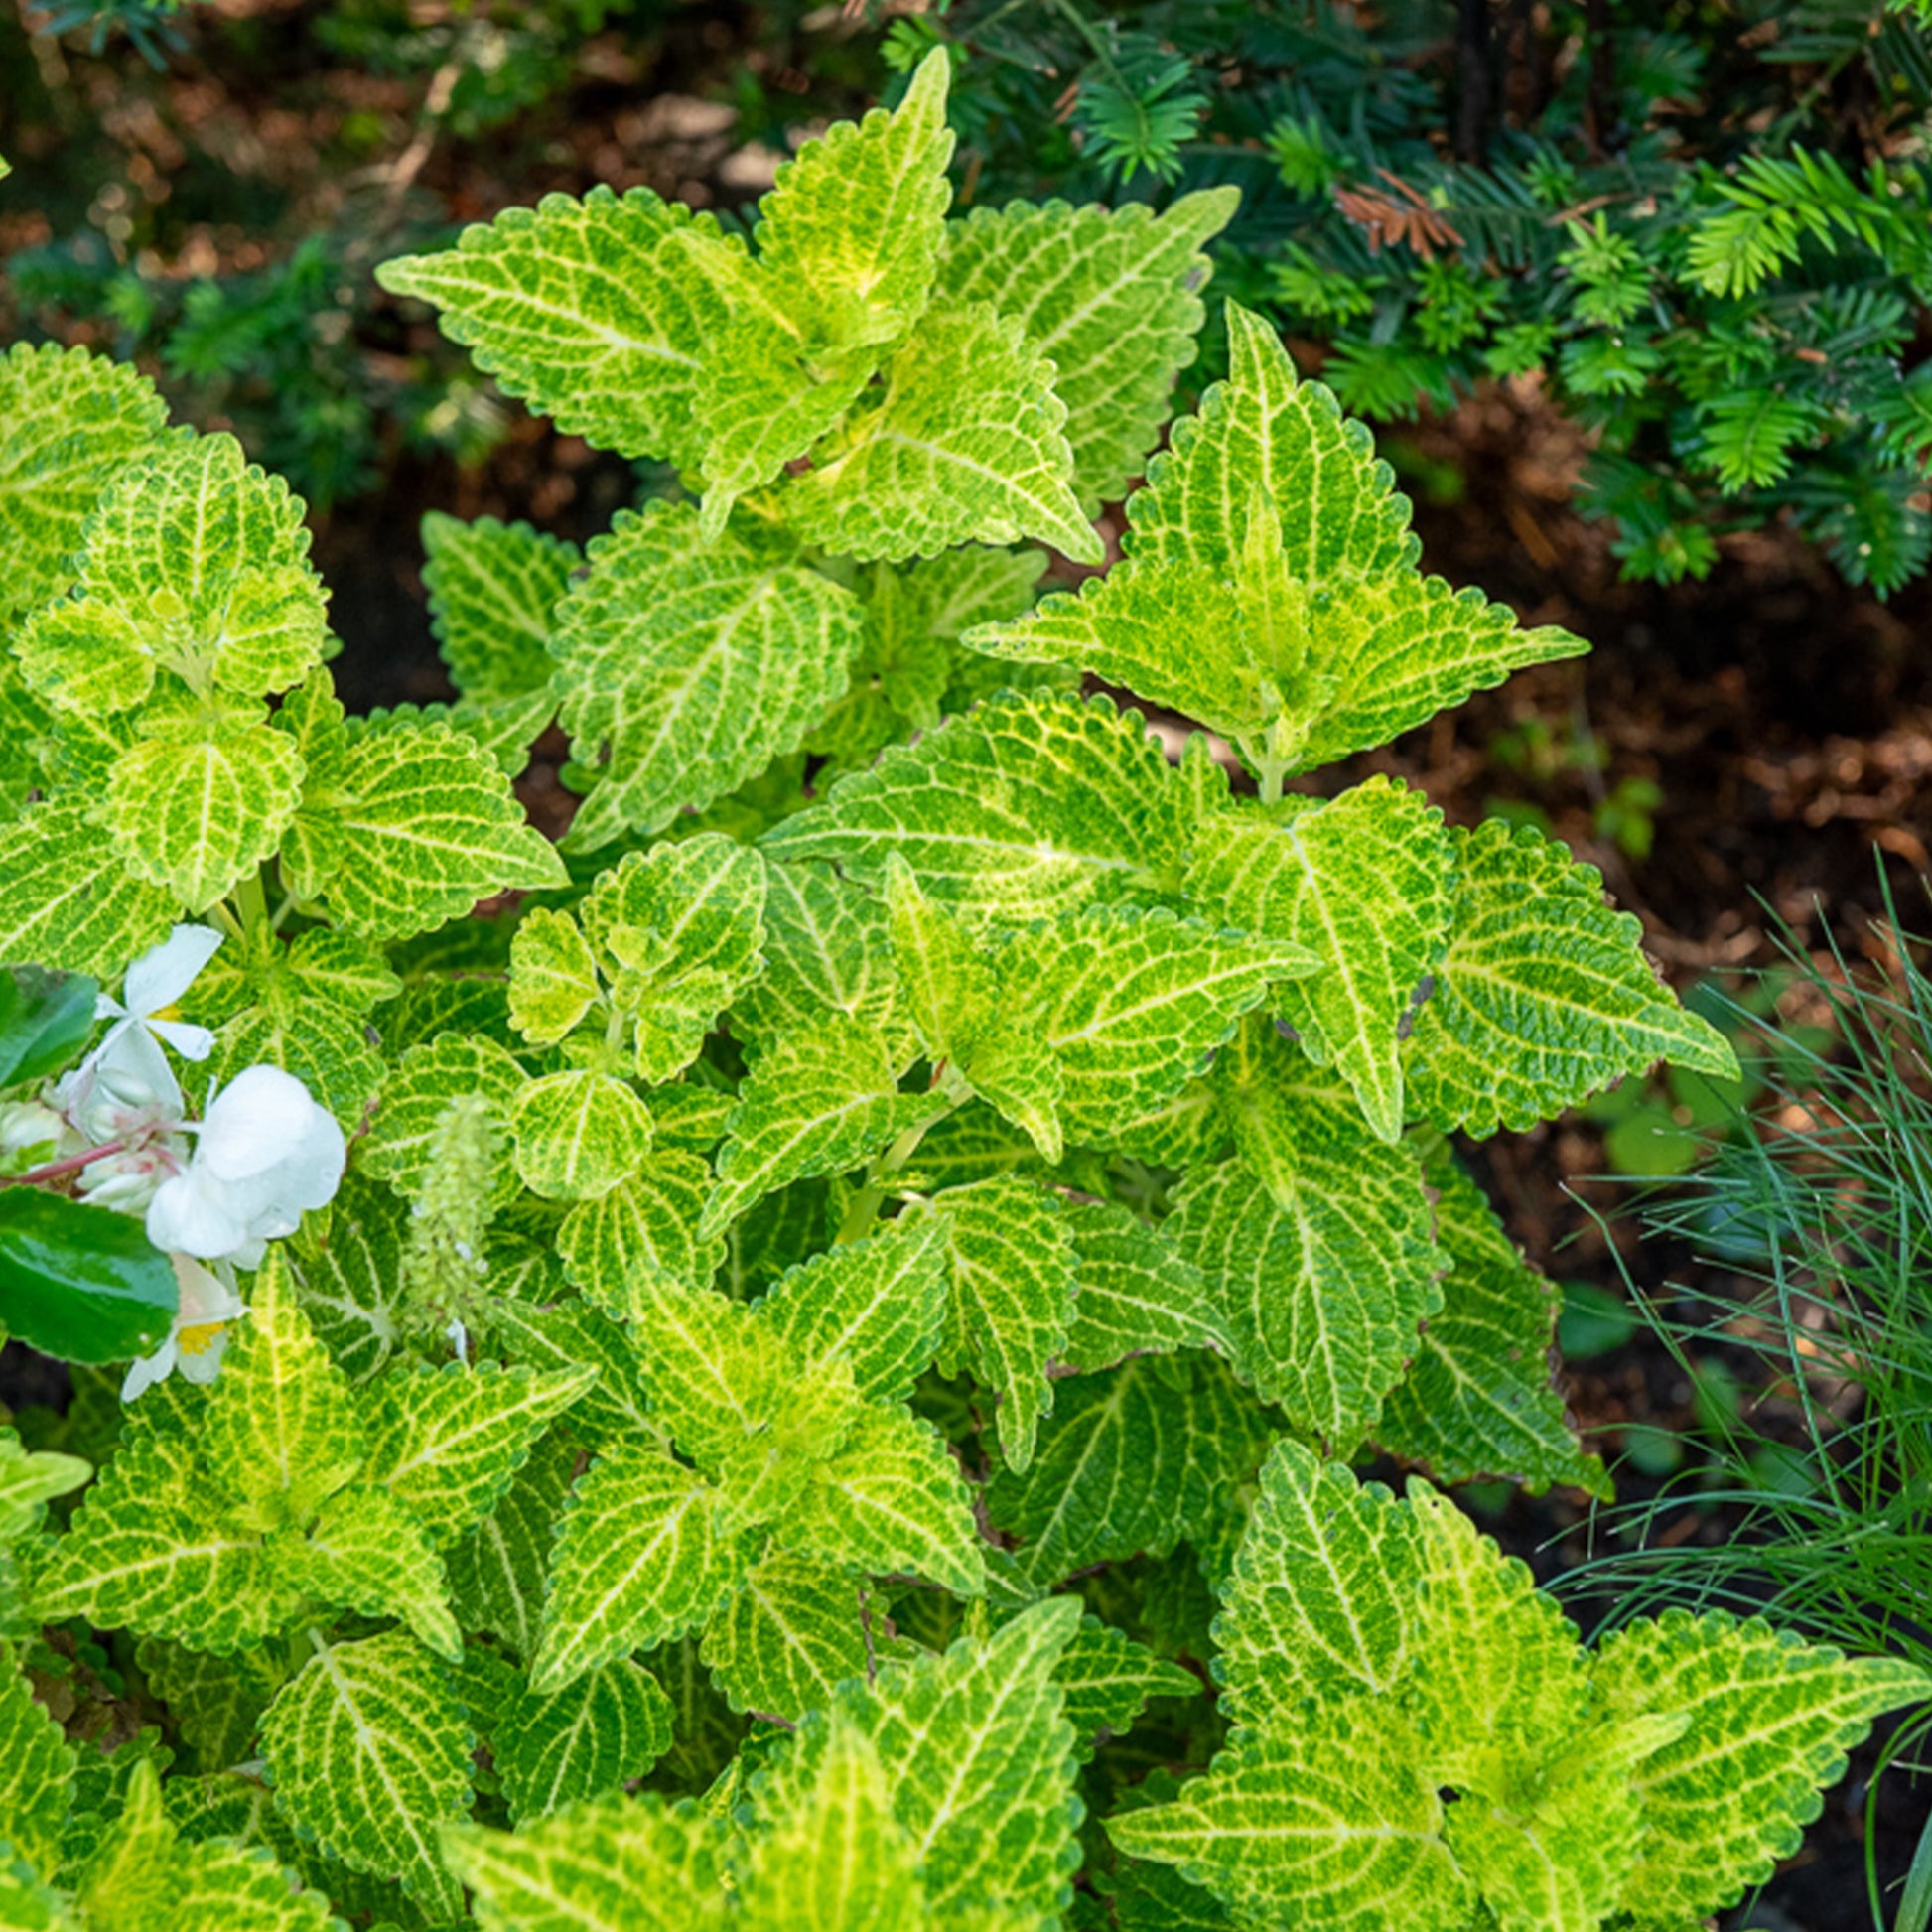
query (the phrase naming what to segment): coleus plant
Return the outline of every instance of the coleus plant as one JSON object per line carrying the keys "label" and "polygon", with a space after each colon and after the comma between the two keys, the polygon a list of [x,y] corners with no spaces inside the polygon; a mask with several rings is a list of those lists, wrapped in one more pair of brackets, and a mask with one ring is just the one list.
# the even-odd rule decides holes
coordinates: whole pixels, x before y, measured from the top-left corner
{"label": "coleus plant", "polygon": [[[296,505],[225,438],[171,432],[142,380],[80,351],[17,348],[0,367],[0,495],[12,821],[0,830],[0,956],[112,982],[186,917],[225,936],[168,1012],[124,983],[114,1021],[209,1032],[183,1097],[207,1115],[255,1067],[304,1083],[349,1140],[341,1187],[287,1239],[250,1220],[245,1310],[159,1310],[230,1337],[211,1382],[153,1373],[128,1408],[85,1366],[69,1416],[0,1446],[9,1671],[0,1680],[0,1824],[7,1922],[39,1926],[776,1927],[1688,1927],[1769,1870],[1872,1719],[1932,1684],[1717,1617],[1639,1624],[1593,1653],[1434,1488],[1358,1489],[1347,1463],[1377,1449],[1452,1483],[1480,1472],[1606,1491],[1549,1382],[1553,1292],[1519,1257],[1446,1138],[1526,1126],[1658,1059],[1728,1074],[1729,1049],[1662,987],[1594,875],[1535,832],[1456,827],[1400,782],[1287,786],[1578,640],[1424,577],[1388,470],[1255,319],[1229,307],[1230,375],[1147,462],[1202,321],[1200,245],[1230,213],[1225,195],[1125,211],[1020,207],[948,220],[942,55],[893,111],[833,129],[784,168],[749,240],[643,193],[551,199],[384,269],[512,392],[602,447],[674,465],[688,491],[625,515],[584,555],[525,527],[430,518],[428,587],[456,703],[348,719]],[[79,1236],[39,1249],[38,1337],[109,1299],[82,1266],[107,1227],[170,1236],[174,1210],[66,1198],[104,1147],[66,1106],[77,1152],[28,1170]],[[85,1037],[94,988],[16,973],[39,1029],[1,1069],[26,1120]],[[583,801],[559,850],[526,825],[510,783],[554,716]],[[1146,468],[1114,568],[1035,603],[1050,557],[1105,563],[1092,515]],[[1178,757],[1087,675],[1175,714]]]}

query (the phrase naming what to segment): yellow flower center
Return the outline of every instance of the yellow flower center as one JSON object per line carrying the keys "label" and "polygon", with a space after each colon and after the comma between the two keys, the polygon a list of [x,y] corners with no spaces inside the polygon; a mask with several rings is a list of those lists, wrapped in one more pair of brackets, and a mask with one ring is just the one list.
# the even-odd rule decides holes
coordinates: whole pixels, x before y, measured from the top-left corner
{"label": "yellow flower center", "polygon": [[224,1323],[217,1321],[187,1326],[178,1331],[177,1342],[179,1353],[192,1356],[200,1356],[211,1349],[223,1332]]}

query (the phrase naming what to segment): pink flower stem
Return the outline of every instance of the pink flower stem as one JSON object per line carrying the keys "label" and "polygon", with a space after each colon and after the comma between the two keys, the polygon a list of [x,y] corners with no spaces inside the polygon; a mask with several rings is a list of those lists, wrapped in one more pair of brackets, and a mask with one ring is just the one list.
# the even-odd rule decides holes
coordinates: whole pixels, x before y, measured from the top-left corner
{"label": "pink flower stem", "polygon": [[0,1186],[37,1185],[74,1173],[103,1158],[124,1151],[128,1143],[122,1138],[14,1175],[0,1175]]}

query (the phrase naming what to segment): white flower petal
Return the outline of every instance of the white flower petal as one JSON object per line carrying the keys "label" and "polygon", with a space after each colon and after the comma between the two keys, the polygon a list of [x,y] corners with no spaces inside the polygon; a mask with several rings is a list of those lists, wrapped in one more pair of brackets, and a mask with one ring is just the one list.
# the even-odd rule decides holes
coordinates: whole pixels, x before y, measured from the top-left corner
{"label": "white flower petal", "polygon": [[148,1030],[165,1041],[184,1057],[196,1061],[207,1059],[213,1048],[215,1035],[208,1028],[186,1022],[150,1019],[145,1023]]}
{"label": "white flower petal", "polygon": [[121,1397],[123,1404],[131,1403],[150,1387],[162,1380],[176,1367],[177,1345],[172,1333],[153,1354],[137,1359],[129,1368],[122,1384]]}
{"label": "white flower petal", "polygon": [[194,1326],[232,1320],[246,1313],[247,1306],[232,1286],[183,1253],[176,1253],[170,1256],[180,1291],[179,1325]]}
{"label": "white flower petal", "polygon": [[303,1160],[319,1109],[302,1080],[268,1064],[246,1068],[211,1100],[203,1123],[197,1160],[225,1180],[239,1180],[271,1171],[292,1160]]}
{"label": "white flower petal", "polygon": [[189,1172],[163,1182],[149,1206],[145,1224],[150,1239],[159,1248],[207,1260],[232,1255],[251,1235],[245,1211],[238,1212],[226,1189],[206,1170],[192,1163]]}
{"label": "white flower petal", "polygon": [[223,934],[210,927],[185,923],[175,925],[169,938],[134,962],[126,973],[122,996],[128,1011],[144,1018],[177,1002],[223,942]]}

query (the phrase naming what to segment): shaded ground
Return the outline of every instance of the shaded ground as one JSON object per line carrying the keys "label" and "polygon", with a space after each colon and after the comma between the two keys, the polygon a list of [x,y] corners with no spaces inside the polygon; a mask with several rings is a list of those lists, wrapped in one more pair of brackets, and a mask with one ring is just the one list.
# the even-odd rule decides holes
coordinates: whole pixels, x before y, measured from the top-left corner
{"label": "shaded ground", "polygon": [[[1651,948],[1675,982],[1766,964],[1772,956],[1761,901],[1815,943],[1821,906],[1850,952],[1881,953],[1876,846],[1902,906],[1923,907],[1917,876],[1932,867],[1932,590],[1918,584],[1886,606],[1845,587],[1808,550],[1774,530],[1732,542],[1706,585],[1621,586],[1605,539],[1567,508],[1582,443],[1526,389],[1497,392],[1389,441],[1415,496],[1428,568],[1512,602],[1528,621],[1564,623],[1597,645],[1591,658],[1529,673],[1323,780],[1326,789],[1378,768],[1401,772],[1465,823],[1498,804],[1541,815],[1643,920]],[[647,11],[654,26],[587,41],[557,98],[515,123],[513,138],[439,130],[425,113],[438,69],[376,77],[319,64],[308,36],[314,10],[281,4],[257,10],[244,54],[204,47],[157,79],[125,54],[57,70],[10,26],[0,26],[0,59],[13,82],[31,59],[46,101],[39,122],[0,125],[0,146],[46,178],[74,174],[73,206],[48,213],[93,225],[157,274],[187,276],[257,260],[250,210],[266,232],[348,223],[355,271],[438,225],[603,180],[729,207],[768,182],[774,149],[744,145],[728,97],[750,60],[779,93],[805,85],[797,46],[748,7],[717,4]],[[380,490],[317,518],[315,551],[346,648],[337,671],[358,706],[445,695],[424,609],[416,528],[425,509],[518,517],[581,540],[597,533],[636,488],[634,470],[510,408],[489,456],[468,468],[383,419]],[[1627,1222],[1607,1233],[1566,1188],[1610,1209],[1616,1192],[1586,1181],[1607,1165],[1597,1129],[1574,1119],[1489,1144],[1474,1158],[1518,1241],[1553,1276],[1616,1284],[1613,1238],[1646,1286],[1688,1277],[1690,1256],[1637,1250]],[[1857,1769],[1751,1922],[1771,1932],[1828,1932],[1863,1923],[1864,1772]],[[1643,1338],[1569,1374],[1574,1410],[1610,1456],[1630,1424],[1690,1429],[1692,1389],[1666,1350]],[[1485,1520],[1504,1544],[1550,1580],[1587,1554],[1589,1523],[1578,1501],[1511,1499]],[[375,391],[400,396],[439,350],[363,287],[341,310]],[[1927,1803],[1893,1777],[1878,1795],[1881,1867],[1895,1877],[1909,1858]],[[38,216],[0,214],[0,255],[47,238]],[[540,762],[529,785],[538,818],[555,822],[554,765]],[[84,165],[64,161],[60,145],[97,126],[97,148]],[[241,389],[230,400],[239,427],[262,402]],[[111,346],[111,329],[66,330]],[[1717,1517],[1683,1534],[1724,1535]]]}

